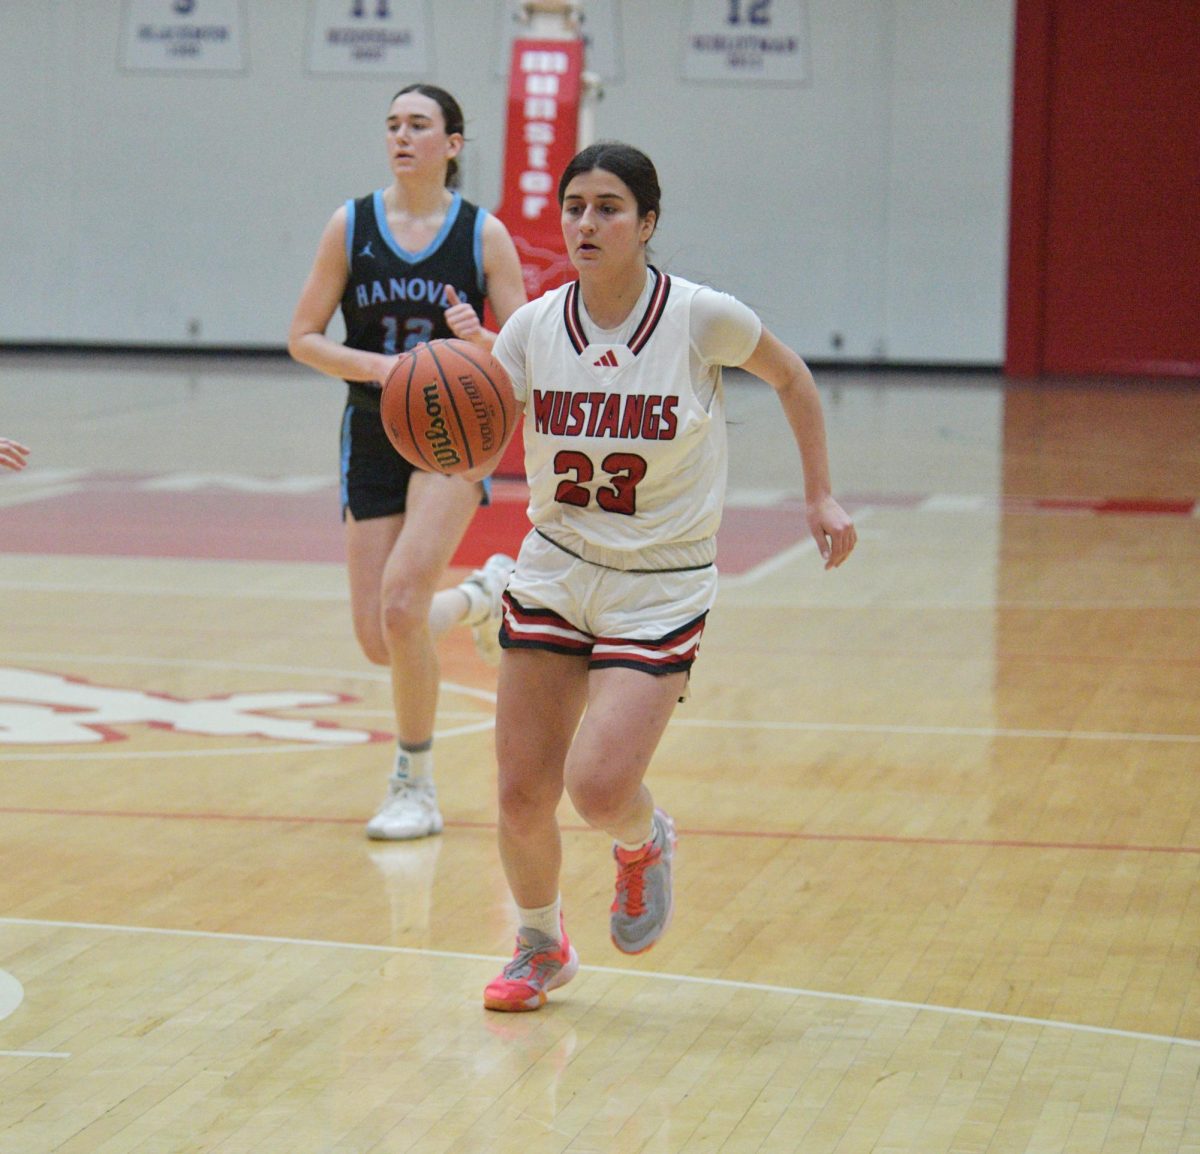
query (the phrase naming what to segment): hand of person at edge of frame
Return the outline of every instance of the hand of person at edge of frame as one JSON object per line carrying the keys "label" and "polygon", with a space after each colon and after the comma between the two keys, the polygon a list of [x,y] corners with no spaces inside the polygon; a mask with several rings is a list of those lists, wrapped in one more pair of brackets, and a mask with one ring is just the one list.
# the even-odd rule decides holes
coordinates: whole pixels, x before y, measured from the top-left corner
{"label": "hand of person at edge of frame", "polygon": [[473,307],[461,300],[453,286],[446,285],[446,297],[450,302],[450,307],[444,310],[445,321],[457,338],[477,343],[477,337],[482,331],[483,326]]}
{"label": "hand of person at edge of frame", "polygon": [[830,496],[807,506],[807,519],[810,530],[817,544],[827,570],[839,567],[850,555],[857,541],[856,531],[851,519],[834,498]]}
{"label": "hand of person at edge of frame", "polygon": [[30,451],[26,446],[8,438],[0,437],[0,467],[13,471],[18,471],[24,468],[27,463],[26,459]]}

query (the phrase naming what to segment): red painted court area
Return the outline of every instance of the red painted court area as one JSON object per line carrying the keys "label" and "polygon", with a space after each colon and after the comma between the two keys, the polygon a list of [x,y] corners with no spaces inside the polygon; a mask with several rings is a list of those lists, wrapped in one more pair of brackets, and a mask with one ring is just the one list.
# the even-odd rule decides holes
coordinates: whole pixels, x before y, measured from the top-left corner
{"label": "red painted court area", "polygon": [[[68,484],[47,486],[42,494],[32,487],[20,502],[0,509],[0,545],[9,553],[99,556],[198,558],[225,560],[292,562],[341,562],[345,559],[337,485],[296,486],[284,480],[233,478],[178,482],[170,477],[98,474],[73,478]],[[807,534],[802,508],[794,504],[769,508],[729,508],[720,534],[721,571],[732,574],[746,571],[804,540]],[[474,568],[495,552],[515,554],[529,527],[526,517],[527,493],[523,482],[496,481],[491,505],[479,509],[453,563]]]}
{"label": "red painted court area", "polygon": [[[12,553],[296,562],[342,562],[344,555],[337,484],[292,478],[207,477],[96,473],[39,488],[31,484],[18,502],[0,508],[0,549]],[[795,499],[753,506],[728,505],[719,536],[719,566],[726,575],[744,573],[808,539],[803,506]],[[476,567],[495,551],[515,554],[529,527],[526,517],[527,491],[523,482],[500,478],[494,485],[491,505],[480,508],[453,562],[458,566]],[[1196,516],[1197,501],[1035,497],[978,498],[968,500],[972,508],[994,508],[1006,513],[1036,515]],[[938,495],[860,494],[843,497],[843,503],[852,513],[867,507],[936,511],[942,508]]]}
{"label": "red painted court area", "polygon": [[[100,476],[75,481],[67,492],[61,488],[0,511],[0,532],[7,552],[109,556],[194,558],[252,561],[342,562],[344,554],[338,490],[335,484],[302,492],[255,492],[217,482],[202,483],[188,492],[159,488],[162,479]],[[483,509],[473,523],[469,542],[464,542],[462,564],[472,565],[520,540],[524,506],[510,502]]]}

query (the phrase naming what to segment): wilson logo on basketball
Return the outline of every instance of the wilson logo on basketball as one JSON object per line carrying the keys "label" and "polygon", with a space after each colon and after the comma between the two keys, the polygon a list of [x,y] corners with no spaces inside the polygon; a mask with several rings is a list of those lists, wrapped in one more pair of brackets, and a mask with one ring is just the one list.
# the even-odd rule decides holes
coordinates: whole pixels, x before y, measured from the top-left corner
{"label": "wilson logo on basketball", "polygon": [[423,393],[426,413],[429,418],[429,422],[424,434],[435,459],[442,468],[457,466],[462,459],[448,433],[441,403],[438,397],[438,384],[434,382],[425,386]]}
{"label": "wilson logo on basketball", "polygon": [[422,343],[397,358],[385,381],[379,405],[384,428],[395,450],[416,467],[446,474],[462,473],[486,464],[500,452],[515,423],[517,407],[508,373],[487,350],[455,337]]}

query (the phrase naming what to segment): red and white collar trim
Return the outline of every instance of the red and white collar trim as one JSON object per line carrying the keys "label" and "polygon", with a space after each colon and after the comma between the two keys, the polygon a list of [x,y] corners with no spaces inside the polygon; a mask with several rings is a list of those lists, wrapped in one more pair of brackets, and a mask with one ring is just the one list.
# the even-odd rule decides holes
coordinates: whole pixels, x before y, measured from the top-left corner
{"label": "red and white collar trim", "polygon": [[[635,357],[647,343],[663,314],[670,290],[670,277],[650,265],[650,271],[655,275],[656,281],[642,319],[626,344]],[[578,279],[570,284],[564,299],[564,322],[570,339],[577,354],[582,354],[589,343],[581,321],[579,301],[580,289]]]}

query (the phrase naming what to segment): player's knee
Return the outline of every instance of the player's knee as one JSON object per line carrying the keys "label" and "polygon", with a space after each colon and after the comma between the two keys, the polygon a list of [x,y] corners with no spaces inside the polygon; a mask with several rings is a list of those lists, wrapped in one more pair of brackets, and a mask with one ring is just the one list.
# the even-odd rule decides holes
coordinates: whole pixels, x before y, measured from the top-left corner
{"label": "player's knee", "polygon": [[373,627],[368,624],[355,622],[355,636],[360,648],[367,660],[376,665],[387,666],[391,663],[388,647],[380,630],[377,626]]}
{"label": "player's knee", "polygon": [[386,647],[382,645],[376,646],[370,646],[363,644],[362,651],[370,663],[382,667],[387,667],[391,665],[391,657],[389,652]]}
{"label": "player's knee", "polygon": [[401,593],[390,597],[385,601],[382,611],[382,625],[383,637],[389,650],[397,645],[401,645],[415,634],[428,628],[429,605],[427,600]]}
{"label": "player's knee", "polygon": [[573,805],[580,816],[590,827],[602,829],[618,824],[625,816],[629,805],[636,792],[636,782],[632,789],[622,788],[621,783],[602,776],[576,776],[569,781],[568,790]]}
{"label": "player's knee", "polygon": [[518,835],[539,826],[548,814],[554,814],[562,791],[528,777],[518,777],[501,773],[499,780],[498,793],[499,808],[504,822],[509,830]]}

